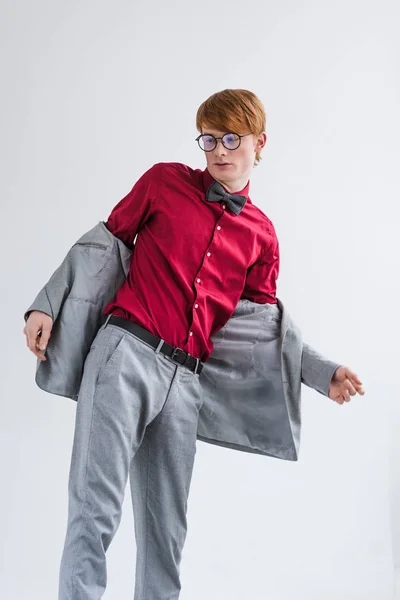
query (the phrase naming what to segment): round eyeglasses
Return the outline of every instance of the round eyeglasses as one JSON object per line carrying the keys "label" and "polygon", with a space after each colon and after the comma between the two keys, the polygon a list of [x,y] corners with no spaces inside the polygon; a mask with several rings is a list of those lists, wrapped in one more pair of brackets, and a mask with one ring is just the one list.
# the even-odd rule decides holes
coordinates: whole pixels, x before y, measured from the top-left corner
{"label": "round eyeglasses", "polygon": [[194,140],[198,142],[199,147],[205,152],[209,152],[215,149],[219,139],[225,148],[229,150],[234,150],[239,147],[241,142],[241,138],[252,134],[252,132],[241,135],[233,132],[229,132],[220,137],[216,137],[211,134],[204,134],[200,135]]}

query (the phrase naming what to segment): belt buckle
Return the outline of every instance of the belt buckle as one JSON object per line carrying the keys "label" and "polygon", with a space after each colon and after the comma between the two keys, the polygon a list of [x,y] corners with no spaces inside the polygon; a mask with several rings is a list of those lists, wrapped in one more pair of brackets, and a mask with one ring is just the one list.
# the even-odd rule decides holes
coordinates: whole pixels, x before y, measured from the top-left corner
{"label": "belt buckle", "polygon": [[[183,350],[179,348],[174,348],[171,358],[173,360],[175,359],[175,355],[181,352],[185,357],[184,361],[182,363],[177,360],[175,361],[182,366],[184,366],[186,362],[187,358],[191,356],[190,353],[187,353]],[[197,374],[197,371],[201,362],[199,358],[195,357],[191,357],[195,359],[196,363],[195,370],[194,368],[194,373]]]}
{"label": "belt buckle", "polygon": [[[179,363],[177,364],[183,365],[185,362],[187,357],[187,353],[182,349],[178,348],[174,348],[173,353],[172,351],[171,359]],[[180,351],[184,356],[184,360],[185,361],[181,362],[177,359],[175,357]]]}

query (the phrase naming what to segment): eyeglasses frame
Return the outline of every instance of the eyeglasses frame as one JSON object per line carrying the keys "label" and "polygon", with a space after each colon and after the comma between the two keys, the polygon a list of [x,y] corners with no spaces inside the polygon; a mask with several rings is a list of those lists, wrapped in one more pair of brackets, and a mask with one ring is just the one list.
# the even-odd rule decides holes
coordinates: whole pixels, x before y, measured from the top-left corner
{"label": "eyeglasses frame", "polygon": [[[230,131],[226,133],[221,137],[217,137],[212,134],[200,134],[195,140],[198,144],[201,150],[205,152],[211,152],[215,150],[218,144],[218,141],[221,140],[222,145],[228,150],[233,151],[239,148],[239,147],[241,143],[241,138],[251,134],[254,132],[250,132],[242,135],[235,133],[237,132]],[[239,143],[237,147],[233,149],[229,148],[228,149],[225,145],[222,138],[229,134],[233,134],[239,137]],[[215,139],[215,147],[210,150],[206,150],[200,147],[200,138],[207,135]]]}

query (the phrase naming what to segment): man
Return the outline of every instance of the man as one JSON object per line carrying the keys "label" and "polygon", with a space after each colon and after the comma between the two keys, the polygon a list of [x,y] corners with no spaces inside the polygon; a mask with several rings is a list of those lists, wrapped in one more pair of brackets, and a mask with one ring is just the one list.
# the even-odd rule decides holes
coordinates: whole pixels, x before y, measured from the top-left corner
{"label": "man", "polygon": [[[241,299],[263,304],[276,305],[276,283],[279,271],[279,246],[273,223],[249,198],[250,176],[253,166],[257,165],[266,142],[264,109],[258,98],[248,90],[225,90],[212,96],[201,105],[197,113],[198,143],[206,155],[207,167],[204,171],[178,163],[158,163],[145,172],[131,190],[113,209],[106,223],[107,229],[132,251],[129,274],[103,312],[108,318],[95,337],[86,360],[79,392],[69,482],[69,505],[67,530],[60,572],[59,600],[98,600],[106,588],[106,552],[119,526],[124,492],[129,473],[133,506],[137,551],[135,600],[176,600],[180,592],[180,563],[187,530],[186,511],[196,448],[197,421],[203,400],[198,375],[214,349],[210,337],[224,327]],[[48,343],[52,326],[52,318],[33,310],[24,329],[30,349],[42,360],[47,360],[41,352]],[[363,393],[361,381],[347,367],[339,367],[332,378],[331,397],[341,403],[357,392]]]}

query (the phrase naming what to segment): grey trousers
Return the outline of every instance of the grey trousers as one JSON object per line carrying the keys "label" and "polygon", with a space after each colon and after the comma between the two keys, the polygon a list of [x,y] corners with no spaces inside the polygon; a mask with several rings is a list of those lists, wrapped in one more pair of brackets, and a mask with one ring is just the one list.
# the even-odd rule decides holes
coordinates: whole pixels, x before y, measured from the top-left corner
{"label": "grey trousers", "polygon": [[129,473],[137,552],[134,600],[177,600],[180,593],[180,563],[187,530],[187,503],[196,449],[198,414],[202,403],[201,388],[198,375],[175,363],[129,332],[115,325],[106,324],[99,329],[86,360],[78,399],[68,487],[69,497],[67,531],[60,565],[59,600],[99,600],[105,591],[107,581],[106,552],[119,526],[125,490]]}

